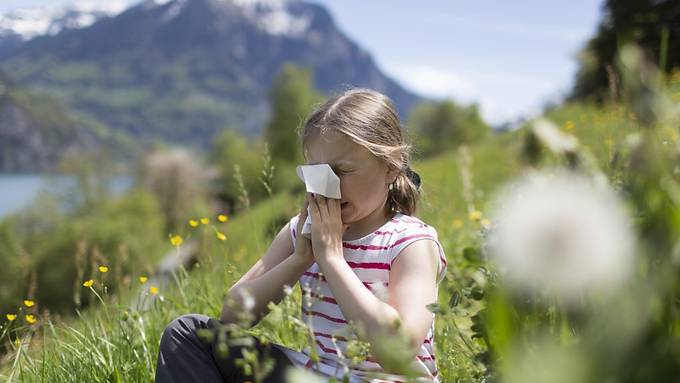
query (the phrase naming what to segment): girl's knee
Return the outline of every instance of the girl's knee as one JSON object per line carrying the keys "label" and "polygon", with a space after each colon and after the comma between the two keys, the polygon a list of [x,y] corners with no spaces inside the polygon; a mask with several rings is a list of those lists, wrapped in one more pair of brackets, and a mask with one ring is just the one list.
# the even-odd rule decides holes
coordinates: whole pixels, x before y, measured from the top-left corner
{"label": "girl's knee", "polygon": [[206,328],[208,323],[209,317],[199,314],[184,314],[172,320],[165,328],[161,340],[161,342],[182,337],[193,336],[198,328]]}

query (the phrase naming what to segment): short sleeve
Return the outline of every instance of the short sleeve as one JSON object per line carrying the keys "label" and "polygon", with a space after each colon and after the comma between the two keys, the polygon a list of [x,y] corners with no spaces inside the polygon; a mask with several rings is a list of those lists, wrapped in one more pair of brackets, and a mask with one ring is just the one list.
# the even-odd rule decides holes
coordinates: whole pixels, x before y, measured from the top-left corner
{"label": "short sleeve", "polygon": [[397,238],[395,238],[390,246],[389,261],[390,265],[392,265],[394,261],[401,253],[404,248],[413,243],[420,240],[429,240],[436,243],[439,253],[439,270],[436,282],[439,284],[444,278],[446,274],[447,262],[445,254],[442,246],[438,240],[438,236],[436,230],[431,226],[423,224],[418,225],[412,225],[407,230],[403,230]]}
{"label": "short sleeve", "polygon": [[297,215],[292,217],[289,221],[289,229],[294,248],[295,250],[296,239],[297,235],[296,230],[297,224],[299,220],[299,216]]}

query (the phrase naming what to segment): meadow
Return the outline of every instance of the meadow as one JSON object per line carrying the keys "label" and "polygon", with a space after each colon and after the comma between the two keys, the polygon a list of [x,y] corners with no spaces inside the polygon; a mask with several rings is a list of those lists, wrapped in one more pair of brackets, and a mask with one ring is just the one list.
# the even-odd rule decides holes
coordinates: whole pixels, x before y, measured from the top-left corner
{"label": "meadow", "polygon": [[[430,307],[436,314],[435,349],[442,382],[526,381],[669,381],[678,374],[680,350],[680,314],[677,241],[680,237],[680,186],[677,112],[680,101],[680,74],[665,80],[660,88],[650,82],[630,80],[630,97],[603,105],[570,102],[547,111],[544,117],[553,123],[541,131],[533,121],[514,131],[495,134],[481,142],[463,146],[433,158],[414,162],[413,166],[424,182],[418,216],[436,228],[449,262],[447,278],[440,284],[438,304]],[[272,190],[272,196],[231,217],[212,215],[185,217],[183,226],[169,234],[163,250],[179,254],[189,242],[199,245],[198,261],[189,268],[180,267],[163,280],[148,272],[123,273],[117,277],[127,278],[113,294],[106,287],[115,276],[108,268],[98,268],[91,279],[84,277],[75,281],[95,303],[71,319],[54,318],[32,309],[36,302],[28,301],[0,318],[0,341],[8,346],[0,368],[0,380],[11,382],[153,382],[159,341],[163,329],[173,318],[186,313],[201,313],[218,318],[226,291],[263,253],[277,231],[302,206],[302,195]],[[564,168],[594,177],[602,175],[622,199],[631,215],[638,246],[631,278],[613,296],[580,294],[578,304],[564,304],[548,294],[515,294],[491,261],[486,244],[497,223],[492,214],[502,186],[526,172]],[[299,349],[309,342],[309,331],[300,320],[300,291],[298,286],[256,326],[246,331],[262,339]],[[246,355],[243,362],[254,374],[253,381],[260,381],[267,365],[255,355]],[[348,360],[364,357],[366,348],[359,344]]]}

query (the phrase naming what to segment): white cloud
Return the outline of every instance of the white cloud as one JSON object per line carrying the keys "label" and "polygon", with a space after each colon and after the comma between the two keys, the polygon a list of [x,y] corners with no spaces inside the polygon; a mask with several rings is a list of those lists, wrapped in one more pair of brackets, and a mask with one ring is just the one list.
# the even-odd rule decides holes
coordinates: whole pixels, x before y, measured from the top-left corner
{"label": "white cloud", "polygon": [[451,13],[434,13],[422,15],[429,22],[443,24],[450,27],[462,29],[478,33],[495,34],[501,36],[510,36],[525,39],[547,41],[553,43],[557,41],[563,43],[574,44],[578,44],[584,41],[589,37],[590,31],[573,29],[561,28],[548,25],[525,24],[502,22],[495,20],[486,20],[470,18],[464,18]]}
{"label": "white cloud", "polygon": [[444,68],[427,65],[400,65],[384,65],[385,71],[398,80],[401,84],[424,96],[441,99],[450,98],[461,103],[478,103],[481,113],[487,122],[494,124],[498,124],[522,117],[526,117],[539,113],[542,105],[536,99],[546,100],[563,84],[556,84],[552,80],[538,77],[506,72],[481,72],[463,73],[451,68]]}
{"label": "white cloud", "polygon": [[453,71],[447,71],[425,65],[424,66],[410,67],[402,66],[393,68],[387,71],[393,73],[409,87],[417,92],[431,96],[438,97],[451,97],[453,93],[462,96],[470,94],[473,90],[473,86],[471,82]]}

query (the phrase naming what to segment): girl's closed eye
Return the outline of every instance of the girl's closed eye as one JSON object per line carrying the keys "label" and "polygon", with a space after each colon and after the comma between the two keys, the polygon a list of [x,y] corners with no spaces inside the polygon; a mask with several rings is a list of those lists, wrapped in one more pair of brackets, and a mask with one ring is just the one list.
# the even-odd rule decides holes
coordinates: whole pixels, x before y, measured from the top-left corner
{"label": "girl's closed eye", "polygon": [[347,169],[333,169],[334,173],[337,175],[342,175],[347,174],[351,172],[351,170]]}

